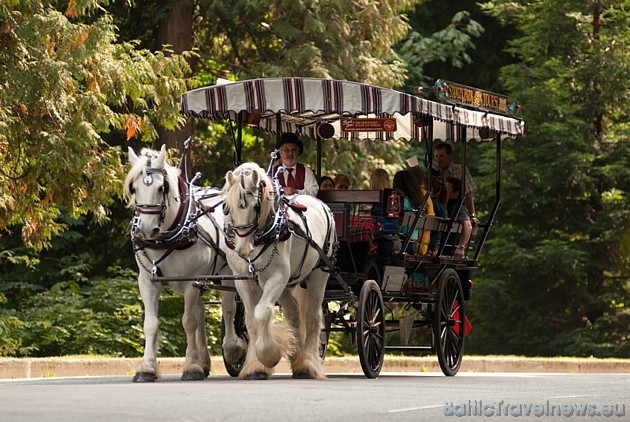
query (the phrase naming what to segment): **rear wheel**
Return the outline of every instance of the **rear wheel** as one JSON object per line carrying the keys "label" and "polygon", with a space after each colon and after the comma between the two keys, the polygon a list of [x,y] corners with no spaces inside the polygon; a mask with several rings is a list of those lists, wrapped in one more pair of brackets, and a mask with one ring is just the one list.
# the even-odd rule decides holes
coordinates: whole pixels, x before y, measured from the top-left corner
{"label": "rear wheel", "polygon": [[357,327],[357,338],[358,350],[361,366],[366,377],[369,378],[376,378],[379,374],[382,368],[385,346],[385,322],[383,298],[379,287],[374,280],[366,280],[363,284],[359,297],[359,301],[356,313]]}
{"label": "rear wheel", "polygon": [[[245,311],[243,303],[241,301],[237,301],[234,322],[234,328],[237,336],[243,339],[247,345],[249,339],[245,323]],[[245,361],[245,356],[235,364],[228,363],[223,352],[222,353],[224,365],[229,375],[233,377],[238,377]],[[221,323],[221,336],[223,341],[225,335],[225,321],[222,316]]]}
{"label": "rear wheel", "polygon": [[448,376],[453,376],[459,371],[463,355],[465,331],[465,316],[463,291],[459,277],[456,271],[452,269],[446,269],[440,276],[437,289],[436,302],[433,319],[433,330],[438,360],[443,373]]}

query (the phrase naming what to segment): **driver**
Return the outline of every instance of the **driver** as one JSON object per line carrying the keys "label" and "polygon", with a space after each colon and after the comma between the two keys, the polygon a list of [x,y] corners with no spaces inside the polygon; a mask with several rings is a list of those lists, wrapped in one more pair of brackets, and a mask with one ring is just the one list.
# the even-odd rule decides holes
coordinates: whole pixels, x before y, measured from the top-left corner
{"label": "driver", "polygon": [[[298,163],[298,157],[303,153],[303,144],[294,133],[283,133],[275,147],[280,151],[280,163],[284,169],[278,176],[280,184],[284,189],[284,194],[288,195],[299,194],[306,194],[316,196],[319,189],[318,183],[313,171],[301,163]],[[278,167],[277,165],[274,169],[274,174]]]}

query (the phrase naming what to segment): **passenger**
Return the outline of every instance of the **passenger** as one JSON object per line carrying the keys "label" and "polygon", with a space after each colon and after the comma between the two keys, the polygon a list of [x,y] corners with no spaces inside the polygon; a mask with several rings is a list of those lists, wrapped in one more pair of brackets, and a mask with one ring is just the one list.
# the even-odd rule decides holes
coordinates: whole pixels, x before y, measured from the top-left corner
{"label": "passenger", "polygon": [[[434,148],[434,158],[439,171],[439,177],[433,178],[431,182],[436,182],[435,191],[439,195],[441,192],[442,196],[438,196],[441,200],[441,202],[446,202],[444,198],[446,196],[446,192],[444,188],[444,184],[447,177],[453,177],[461,179],[462,165],[452,163],[453,159],[453,151],[451,145],[444,142],[437,144]],[[475,216],[474,194],[477,190],[477,187],[467,167],[465,170],[465,182],[466,192],[465,203],[469,212],[473,224],[477,224],[478,222]]]}
{"label": "passenger", "polygon": [[334,179],[335,190],[347,190],[349,189],[351,184],[349,176],[348,176],[344,174],[338,174]]}
{"label": "passenger", "polygon": [[331,177],[327,176],[322,176],[319,180],[319,189],[320,191],[325,190],[334,190],[334,181]]}
{"label": "passenger", "polygon": [[448,198],[447,207],[449,212],[449,216],[462,225],[462,230],[461,235],[454,236],[446,243],[456,245],[453,254],[454,258],[463,258],[465,250],[472,232],[472,227],[468,210],[465,204],[462,204],[461,208],[457,209],[461,200],[461,180],[454,177],[449,177],[444,180]]}
{"label": "passenger", "polygon": [[[448,213],[446,205],[446,190],[445,195],[444,202],[440,202],[438,196],[434,194],[435,190],[432,190],[431,198],[427,204],[428,211],[427,215],[434,215],[440,217],[448,218]],[[421,192],[423,196],[426,195],[427,177],[417,164],[417,160],[415,160],[415,165],[409,167],[408,170],[415,178],[417,182],[421,187]],[[430,231],[429,242],[427,248],[427,252],[434,255],[438,252],[442,234],[439,230]],[[411,160],[407,160],[409,164]]]}
{"label": "passenger", "polygon": [[377,168],[372,171],[370,178],[370,188],[373,190],[378,190],[391,189],[391,183],[389,175],[386,170],[381,168]]}
{"label": "passenger", "polygon": [[[382,226],[382,231],[378,233],[376,238],[379,255],[383,257],[391,254],[400,252],[402,244],[399,235],[400,230],[396,218],[388,218],[386,214],[382,203],[374,203],[372,209],[372,214]],[[370,178],[370,189],[382,191],[392,188],[389,175],[385,169],[377,168],[372,171]]]}
{"label": "passenger", "polygon": [[[404,200],[403,211],[417,211],[422,204],[427,192],[414,175],[408,170],[402,170],[395,174],[393,182],[393,187],[401,192],[405,196]],[[430,237],[430,230],[423,230],[421,235],[421,228],[416,228],[413,233],[411,239],[417,243],[417,247],[407,251],[411,253],[426,254],[429,245]],[[434,216],[433,204],[430,198],[428,198],[424,210],[423,215]],[[401,234],[406,235],[408,228],[403,226]],[[419,167],[416,172],[419,171],[423,174]]]}
{"label": "passenger", "polygon": [[[319,188],[316,177],[311,169],[298,162],[298,157],[303,153],[303,143],[298,138],[296,134],[290,132],[282,134],[276,146],[280,153],[280,163],[284,168],[283,172],[279,175],[279,181],[284,190],[284,194],[288,195],[299,194],[306,194],[316,196]],[[274,175],[277,167],[274,168]]]}

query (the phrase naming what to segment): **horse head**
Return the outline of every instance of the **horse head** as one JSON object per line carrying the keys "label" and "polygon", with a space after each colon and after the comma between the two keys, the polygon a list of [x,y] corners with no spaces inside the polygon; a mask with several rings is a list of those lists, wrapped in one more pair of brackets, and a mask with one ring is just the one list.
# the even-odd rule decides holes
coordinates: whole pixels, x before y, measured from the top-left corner
{"label": "horse head", "polygon": [[226,217],[225,222],[226,234],[239,255],[246,258],[251,254],[254,248],[255,235],[263,230],[269,222],[270,216],[273,210],[273,197],[272,182],[263,169],[254,163],[244,163],[232,171],[228,171],[225,178],[226,183],[223,189],[226,194],[226,199],[223,210]]}
{"label": "horse head", "polygon": [[171,201],[181,202],[181,197],[175,197],[171,191],[171,187],[177,191],[178,185],[179,170],[165,163],[166,155],[166,149],[164,144],[159,152],[145,147],[138,156],[133,149],[129,146],[129,160],[132,167],[124,182],[124,192],[128,202],[128,207],[134,208],[135,214],[132,230],[132,236],[140,236],[145,239],[150,240],[158,238],[160,234],[165,231],[163,227],[170,220],[174,219],[168,215]]}

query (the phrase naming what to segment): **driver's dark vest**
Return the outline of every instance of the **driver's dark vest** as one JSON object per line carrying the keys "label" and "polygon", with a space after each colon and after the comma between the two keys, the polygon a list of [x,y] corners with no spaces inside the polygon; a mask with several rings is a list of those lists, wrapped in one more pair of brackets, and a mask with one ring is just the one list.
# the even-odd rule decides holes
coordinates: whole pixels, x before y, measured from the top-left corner
{"label": "driver's dark vest", "polygon": [[[305,167],[302,163],[297,163],[295,169],[295,174],[293,175],[296,181],[297,189],[304,189],[305,173]],[[286,175],[285,176],[284,171],[278,178],[281,186],[286,187],[285,179]],[[277,170],[278,166],[274,167],[274,175]]]}

